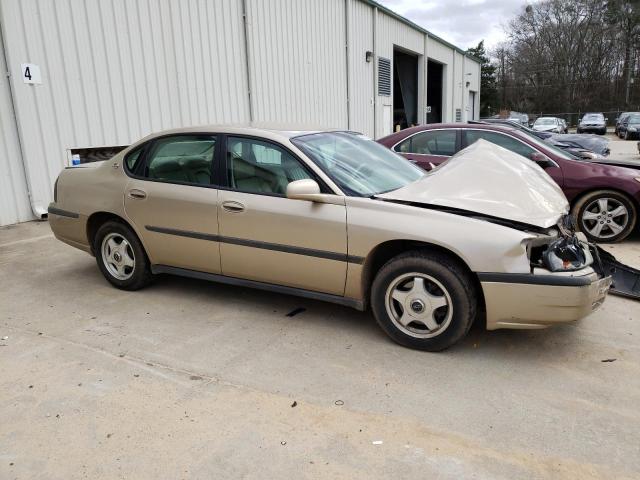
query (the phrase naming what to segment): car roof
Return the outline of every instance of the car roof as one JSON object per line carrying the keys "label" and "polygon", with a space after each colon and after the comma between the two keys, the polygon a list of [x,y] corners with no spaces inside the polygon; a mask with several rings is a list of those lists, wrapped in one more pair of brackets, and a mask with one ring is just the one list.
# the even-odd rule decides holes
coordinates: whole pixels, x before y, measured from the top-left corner
{"label": "car roof", "polygon": [[228,125],[217,125],[213,124],[188,127],[183,127],[164,130],[152,133],[135,144],[144,142],[157,137],[190,133],[215,133],[258,136],[274,140],[287,140],[299,136],[324,132],[334,132],[347,131],[344,129],[308,128],[302,129],[282,126],[260,125],[234,124]]}

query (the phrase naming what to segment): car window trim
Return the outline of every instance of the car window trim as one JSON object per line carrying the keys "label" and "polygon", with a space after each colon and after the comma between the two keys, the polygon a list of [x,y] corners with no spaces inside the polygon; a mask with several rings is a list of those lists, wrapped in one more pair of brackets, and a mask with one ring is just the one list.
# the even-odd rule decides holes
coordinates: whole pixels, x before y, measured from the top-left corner
{"label": "car window trim", "polygon": [[228,137],[244,138],[274,145],[280,148],[292,156],[295,160],[299,162],[310,178],[316,181],[320,187],[321,193],[335,195],[339,195],[316,174],[303,159],[289,148],[278,141],[250,134],[232,133],[225,133],[219,135],[221,139],[221,147],[222,153],[220,160],[222,164],[218,188],[221,190],[247,194],[259,195],[282,198],[286,198],[286,193],[282,194],[259,192],[252,192],[239,190],[230,186],[227,173],[228,163],[227,155],[228,147]]}
{"label": "car window trim", "polygon": [[[209,132],[183,132],[181,133],[168,133],[153,138],[129,152],[125,155],[123,168],[127,176],[134,179],[158,183],[170,184],[218,189],[220,186],[212,182],[216,174],[216,169],[219,146],[221,134]],[[159,179],[153,179],[144,175],[142,168],[146,170],[149,154],[154,144],[158,141],[168,137],[180,137],[182,136],[206,136],[215,138],[214,157],[212,163],[213,171],[208,184],[204,184],[191,182],[170,181]],[[137,164],[134,172],[130,171],[127,166],[126,160],[128,156],[136,152],[141,147],[143,149],[141,156]]]}
{"label": "car window trim", "polygon": [[436,131],[448,131],[450,130],[456,132],[456,144],[455,148],[456,150],[454,154],[461,150],[461,140],[460,131],[463,129],[460,127],[446,127],[444,128],[430,128],[419,131],[405,137],[392,146],[391,149],[393,152],[401,155],[405,155],[409,154],[412,155],[429,156],[436,157],[449,158],[453,155],[426,154],[423,154],[407,152],[402,152],[395,150],[398,145],[415,136],[422,133]]}

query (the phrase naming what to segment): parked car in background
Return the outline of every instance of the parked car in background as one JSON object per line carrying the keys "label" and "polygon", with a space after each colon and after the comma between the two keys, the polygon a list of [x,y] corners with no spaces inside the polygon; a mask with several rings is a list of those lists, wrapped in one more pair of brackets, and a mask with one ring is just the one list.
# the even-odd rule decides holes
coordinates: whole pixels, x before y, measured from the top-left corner
{"label": "parked car in background", "polygon": [[557,146],[557,143],[561,143],[570,148],[572,148],[591,152],[597,156],[588,155],[583,158],[596,158],[599,156],[605,157],[610,154],[609,141],[606,137],[597,136],[585,134],[574,134],[556,135],[558,134],[549,136],[547,141]]}
{"label": "parked car in background", "polygon": [[503,126],[484,124],[428,124],[404,130],[378,140],[382,144],[394,150],[427,170],[444,162],[451,156],[480,139],[490,141],[521,155],[539,164],[560,186],[569,200],[579,228],[591,240],[598,242],[614,242],[623,240],[632,232],[636,224],[640,205],[640,170],[584,161],[520,130]]}
{"label": "parked car in background", "polygon": [[553,117],[540,117],[535,120],[532,128],[537,131],[541,131],[553,133],[564,133],[565,128],[559,118]]}
{"label": "parked car in background", "polygon": [[586,113],[582,118],[579,123],[577,129],[577,133],[595,133],[601,135],[606,135],[606,119],[602,113]]}
{"label": "parked car in background", "polygon": [[471,121],[468,123],[483,123],[503,125],[518,129],[524,131],[533,135],[543,140],[550,137],[555,134],[545,131],[541,131],[535,130],[530,127],[519,122],[515,122],[511,120],[507,119],[501,119],[487,118],[485,119],[481,119],[479,122]]}
{"label": "parked car in background", "polygon": [[633,112],[626,115],[620,124],[618,128],[618,136],[627,140],[639,138],[640,126],[640,112]]}
{"label": "parked car in background", "polygon": [[566,120],[562,118],[559,118],[560,121],[563,128],[563,132],[562,133],[568,134],[568,126]]}
{"label": "parked car in background", "polygon": [[612,280],[594,259],[597,250],[565,226],[568,203],[558,186],[533,163],[488,142],[478,142],[433,176],[376,143],[354,132],[281,131],[233,127],[200,127],[167,131],[149,136],[108,160],[64,169],[56,181],[53,203],[49,207],[49,222],[56,238],[94,255],[104,277],[117,288],[134,291],[147,285],[155,273],[167,273],[324,300],[361,309],[371,308],[380,326],[394,341],[409,347],[434,351],[445,349],[465,336],[482,308],[487,328],[539,328],[580,318],[602,305]]}
{"label": "parked car in background", "polygon": [[624,121],[625,117],[632,113],[636,113],[634,112],[622,112],[616,119],[614,134],[619,135],[619,131],[618,131],[620,124]]}

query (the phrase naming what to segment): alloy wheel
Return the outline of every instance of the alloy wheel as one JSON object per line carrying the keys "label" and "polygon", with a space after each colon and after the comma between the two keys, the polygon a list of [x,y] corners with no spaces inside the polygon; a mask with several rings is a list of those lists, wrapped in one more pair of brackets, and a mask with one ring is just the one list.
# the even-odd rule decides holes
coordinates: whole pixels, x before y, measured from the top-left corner
{"label": "alloy wheel", "polygon": [[396,327],[408,335],[418,338],[431,338],[444,332],[451,322],[453,314],[453,303],[449,293],[442,283],[428,275],[413,272],[401,275],[388,285],[385,297],[385,304],[387,312]]}
{"label": "alloy wheel", "polygon": [[616,236],[625,230],[630,220],[629,212],[626,206],[621,202],[613,198],[606,197],[594,200],[587,205],[584,210],[581,221],[583,229],[595,238],[605,240]]}
{"label": "alloy wheel", "polygon": [[131,245],[124,236],[118,233],[109,233],[104,237],[101,247],[102,259],[106,268],[111,276],[119,280],[127,280],[132,277],[135,267],[135,257],[133,249]]}

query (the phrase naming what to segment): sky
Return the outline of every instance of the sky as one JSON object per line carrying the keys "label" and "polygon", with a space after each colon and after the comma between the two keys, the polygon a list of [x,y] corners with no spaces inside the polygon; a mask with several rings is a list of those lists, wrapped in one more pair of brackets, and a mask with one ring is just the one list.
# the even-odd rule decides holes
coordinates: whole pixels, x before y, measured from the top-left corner
{"label": "sky", "polygon": [[396,0],[376,0],[381,4],[446,40],[463,49],[475,46],[484,38],[486,48],[490,50],[506,39],[503,27],[513,18],[524,9],[528,3],[533,3],[537,0]]}

